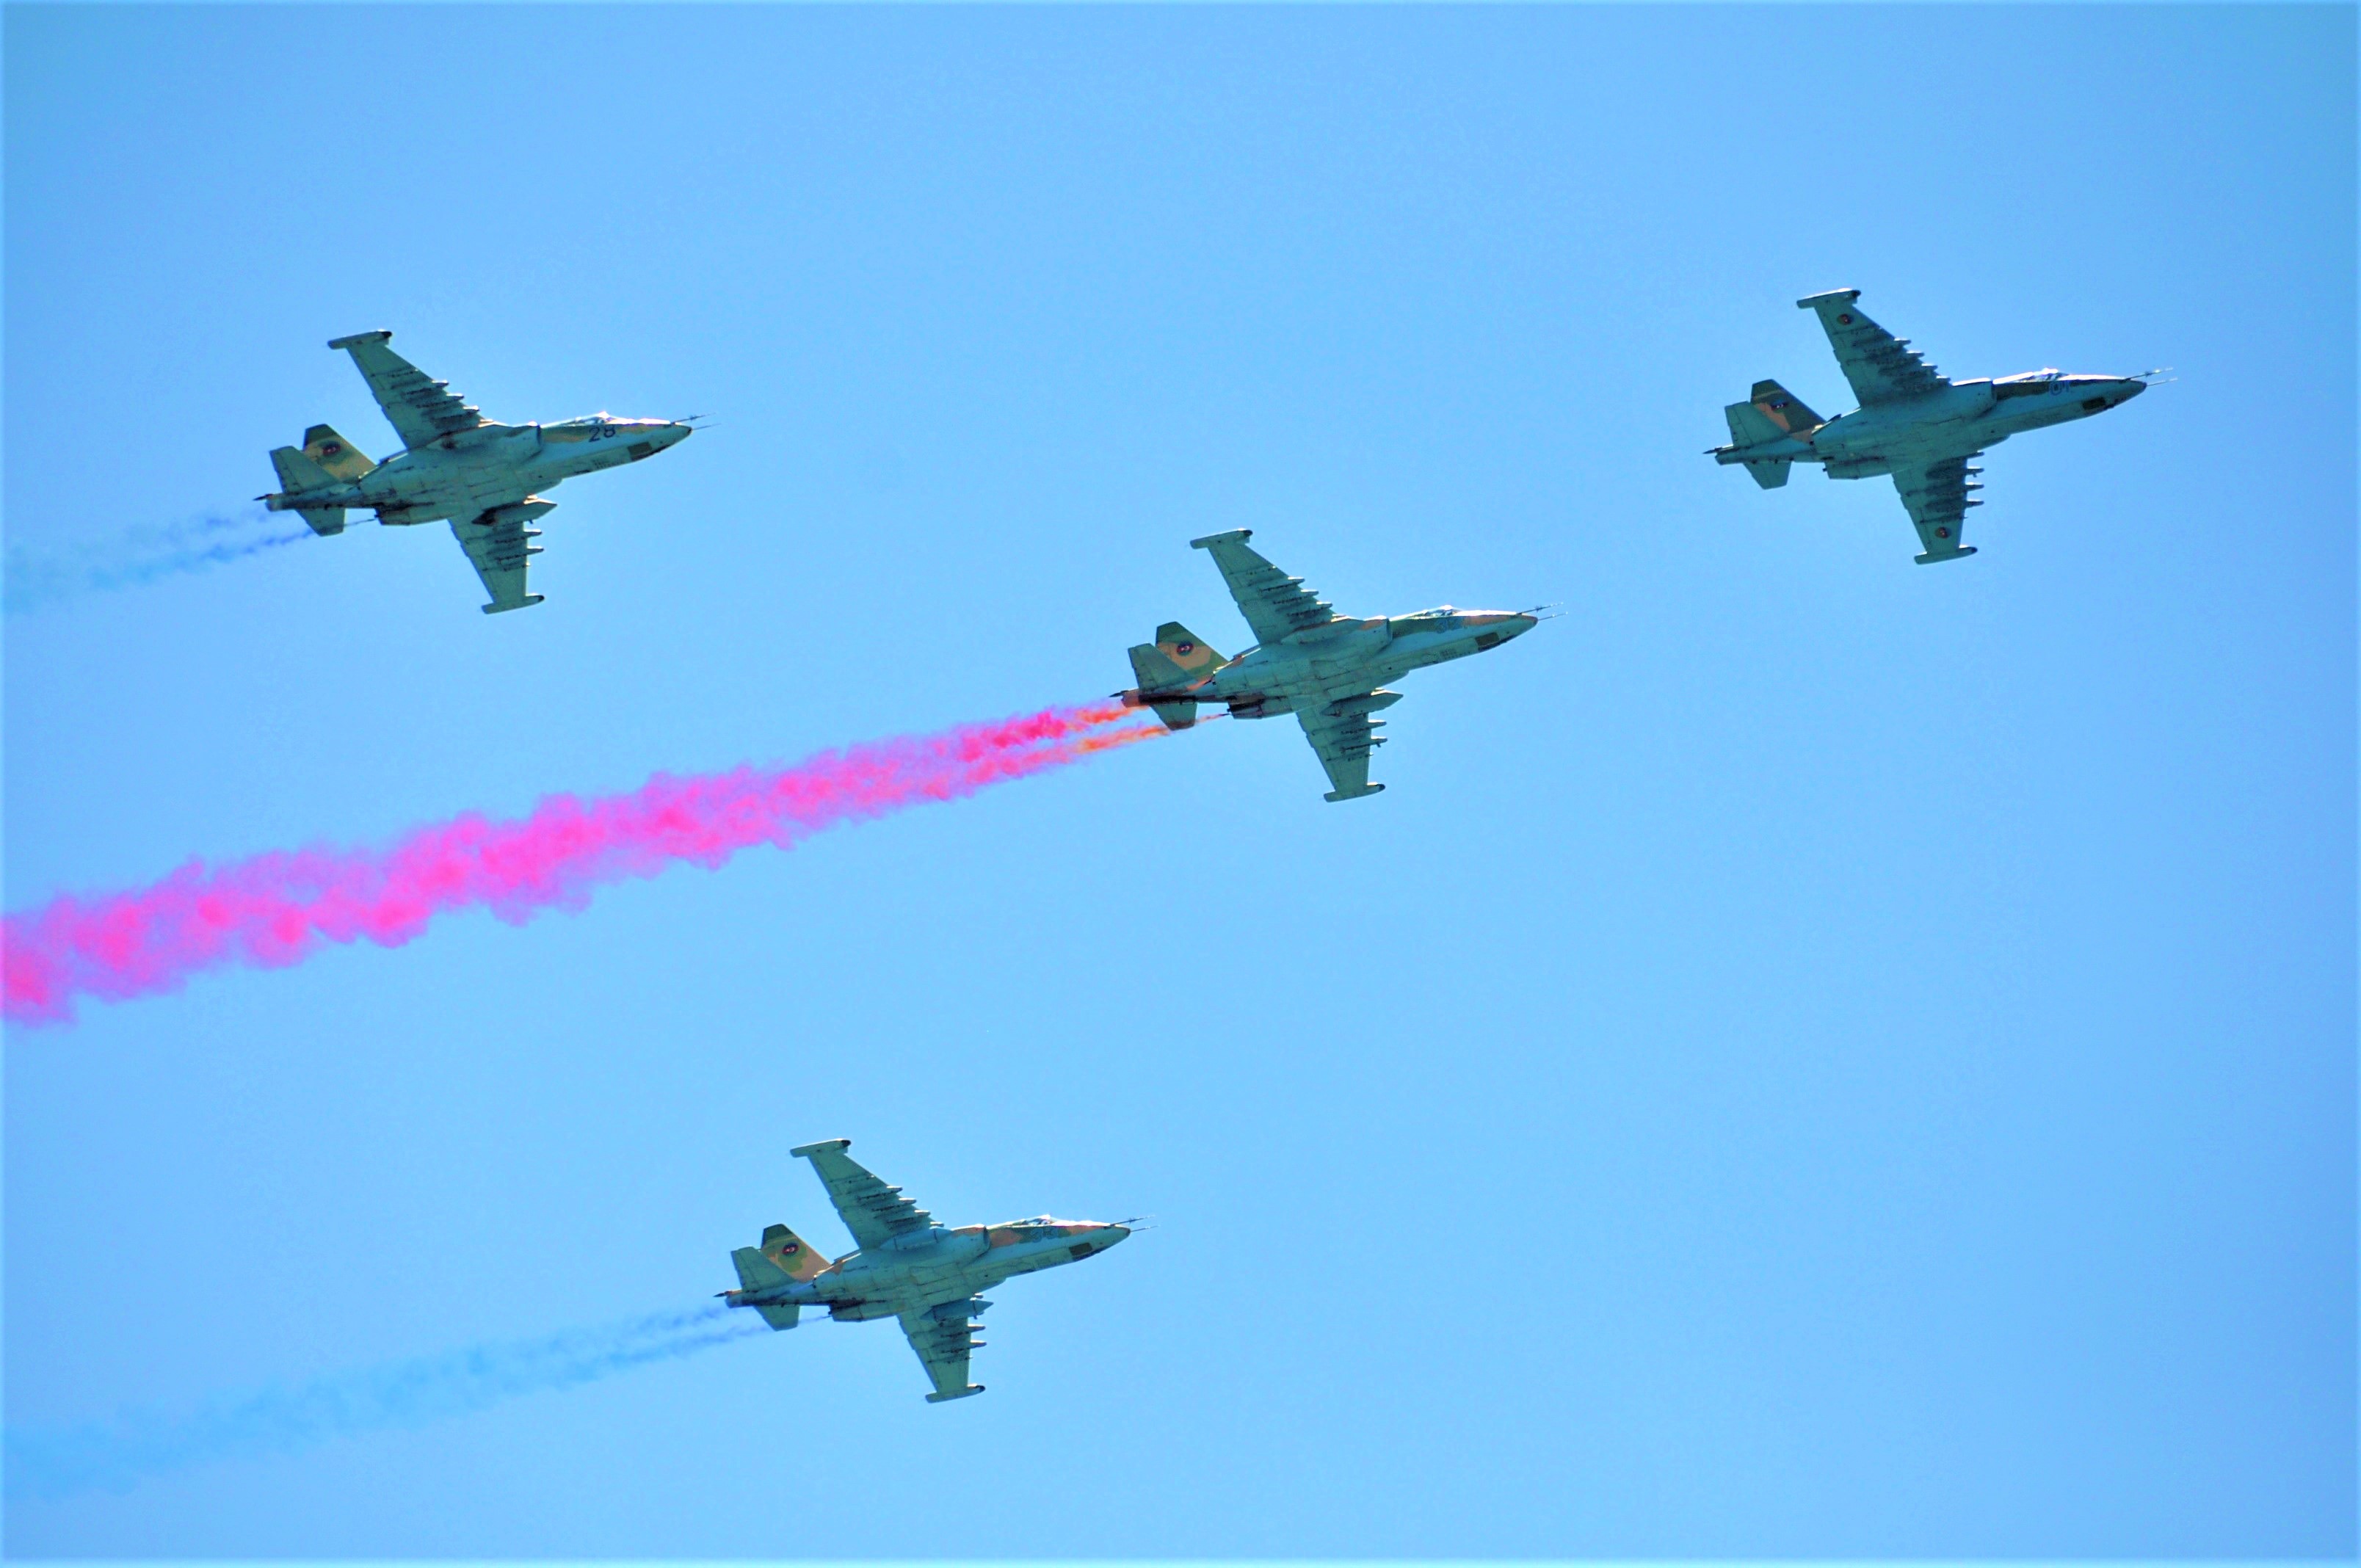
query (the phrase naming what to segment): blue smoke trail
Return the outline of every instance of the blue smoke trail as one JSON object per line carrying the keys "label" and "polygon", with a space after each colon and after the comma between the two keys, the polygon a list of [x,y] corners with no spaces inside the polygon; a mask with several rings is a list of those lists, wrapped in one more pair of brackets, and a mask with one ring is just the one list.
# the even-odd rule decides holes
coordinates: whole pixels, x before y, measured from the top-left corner
{"label": "blue smoke trail", "polygon": [[313,536],[305,525],[282,522],[263,509],[250,508],[235,514],[214,514],[174,525],[136,527],[106,536],[82,540],[64,551],[9,544],[5,557],[5,582],[0,584],[0,608],[11,615],[78,596],[146,584],[169,576],[197,572]]}
{"label": "blue smoke trail", "polygon": [[411,1427],[478,1410],[525,1394],[577,1386],[641,1365],[677,1358],[769,1331],[760,1321],[723,1326],[729,1309],[718,1305],[654,1314],[607,1326],[569,1331],[542,1339],[490,1343],[240,1395],[216,1397],[192,1413],[175,1417],[147,1410],[124,1410],[111,1422],[46,1428],[7,1427],[5,1437],[6,1492],[54,1497],[95,1490],[123,1493],[145,1477],[220,1459],[297,1451],[336,1438],[395,1427]]}

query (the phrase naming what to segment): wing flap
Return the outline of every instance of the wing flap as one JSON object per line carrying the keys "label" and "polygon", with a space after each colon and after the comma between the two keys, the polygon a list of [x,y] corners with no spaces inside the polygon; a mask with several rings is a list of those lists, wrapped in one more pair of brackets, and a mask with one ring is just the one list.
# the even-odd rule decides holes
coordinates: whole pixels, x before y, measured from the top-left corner
{"label": "wing flap", "polygon": [[1931,564],[1975,554],[1974,547],[1961,544],[1960,538],[1966,509],[1982,504],[1969,493],[1982,487],[1971,477],[1982,471],[1967,460],[1982,453],[1972,453],[1920,468],[1896,471],[1893,477],[1897,491],[1919,534],[1925,553],[1915,558],[1920,564]]}
{"label": "wing flap", "polygon": [[1382,792],[1384,785],[1367,781],[1371,753],[1386,740],[1374,733],[1384,722],[1372,718],[1367,709],[1350,709],[1340,716],[1317,707],[1298,707],[1298,717],[1306,736],[1326,772],[1333,788],[1323,798],[1332,803]]}
{"label": "wing flap", "polygon": [[971,1320],[991,1305],[980,1297],[972,1297],[917,1311],[899,1314],[902,1329],[934,1384],[934,1391],[926,1397],[933,1404],[983,1392],[983,1385],[968,1383],[971,1353],[984,1343],[973,1337],[980,1325]]}
{"label": "wing flap", "polygon": [[793,1155],[809,1159],[845,1225],[862,1249],[879,1246],[908,1233],[931,1229],[934,1223],[930,1214],[903,1196],[899,1188],[887,1184],[844,1154],[850,1140],[838,1140],[795,1148]]}
{"label": "wing flap", "polygon": [[1330,605],[1246,545],[1250,530],[1236,530],[1191,541],[1192,546],[1210,552],[1241,612],[1261,644],[1276,643],[1297,632],[1325,625],[1337,619]]}
{"label": "wing flap", "polygon": [[330,348],[348,351],[384,413],[408,448],[414,449],[484,423],[478,410],[447,389],[447,382],[432,379],[387,345],[392,334],[383,330],[331,340]]}
{"label": "wing flap", "polygon": [[527,526],[530,521],[554,509],[554,503],[531,501],[489,510],[469,521],[451,520],[451,529],[492,599],[481,609],[489,615],[525,608],[543,602],[544,596],[529,593],[527,586],[530,557],[542,552],[529,542],[540,536],[540,531]]}
{"label": "wing flap", "polygon": [[1847,379],[1862,406],[1917,396],[1947,385],[1943,378],[1902,339],[1898,339],[1857,309],[1858,290],[1841,290],[1807,297],[1796,303],[1817,313]]}

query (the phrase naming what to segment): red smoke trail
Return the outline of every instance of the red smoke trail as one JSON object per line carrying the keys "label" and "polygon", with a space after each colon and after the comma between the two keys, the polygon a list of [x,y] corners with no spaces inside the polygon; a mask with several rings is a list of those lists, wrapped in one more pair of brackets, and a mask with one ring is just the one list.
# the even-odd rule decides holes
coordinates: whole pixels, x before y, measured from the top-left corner
{"label": "red smoke trail", "polygon": [[62,894],[45,907],[0,919],[1,1014],[13,1023],[69,1022],[77,993],[118,999],[176,990],[192,972],[237,961],[275,968],[301,961],[324,940],[398,946],[419,935],[435,915],[480,905],[515,925],[550,907],[582,908],[598,885],[629,876],[653,876],[675,861],[716,868],[741,849],[766,842],[783,849],[836,824],[882,816],[916,804],[950,800],[1164,732],[1158,727],[1112,729],[1129,710],[1109,702],[824,752],[793,766],[675,778],[659,773],[634,793],[585,800],[568,795],[547,796],[526,819],[493,823],[474,813],[414,831],[387,850],[275,851],[216,869],[194,860],[148,889],[86,899]]}

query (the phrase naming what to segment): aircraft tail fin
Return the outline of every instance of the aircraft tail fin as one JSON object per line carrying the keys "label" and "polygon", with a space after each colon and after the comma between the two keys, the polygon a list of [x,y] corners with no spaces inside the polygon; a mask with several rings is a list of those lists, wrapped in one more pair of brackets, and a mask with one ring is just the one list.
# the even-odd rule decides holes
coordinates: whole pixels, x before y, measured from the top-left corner
{"label": "aircraft tail fin", "polygon": [[357,481],[379,466],[331,427],[324,423],[310,427],[304,433],[302,455],[334,480],[345,482]]}
{"label": "aircraft tail fin", "polygon": [[808,1245],[785,1225],[774,1223],[765,1228],[762,1239],[760,1255],[789,1278],[798,1282],[807,1281],[825,1270],[829,1261],[824,1255]]}
{"label": "aircraft tail fin", "polygon": [[1788,438],[1805,440],[1825,422],[1799,400],[1774,380],[1764,379],[1754,384],[1748,401],[1727,406],[1726,414],[1734,443],[1741,447]]}
{"label": "aircraft tail fin", "polygon": [[[291,446],[274,449],[270,455],[280,482],[289,493],[328,488],[340,481],[302,451]],[[345,510],[341,508],[294,508],[316,534],[340,533],[345,525]],[[269,498],[276,508],[276,498]]]}
{"label": "aircraft tail fin", "polygon": [[1127,652],[1140,688],[1124,696],[1137,705],[1149,706],[1168,729],[1186,729],[1196,721],[1196,699],[1156,701],[1158,695],[1190,690],[1226,663],[1224,657],[1178,622],[1168,622],[1158,628],[1155,643],[1137,645]]}
{"label": "aircraft tail fin", "polygon": [[[765,1229],[761,1247],[741,1247],[732,1252],[732,1260],[743,1291],[759,1291],[806,1281],[823,1270],[827,1261],[784,1225],[774,1224]],[[774,1331],[796,1327],[801,1310],[798,1302],[757,1303],[755,1310]]]}

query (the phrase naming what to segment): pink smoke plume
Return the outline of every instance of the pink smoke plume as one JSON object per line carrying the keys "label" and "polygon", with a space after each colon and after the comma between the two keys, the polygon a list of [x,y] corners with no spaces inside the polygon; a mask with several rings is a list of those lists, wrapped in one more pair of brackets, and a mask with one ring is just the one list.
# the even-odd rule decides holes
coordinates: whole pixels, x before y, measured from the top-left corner
{"label": "pink smoke plume", "polygon": [[782,768],[746,767],[682,779],[658,773],[637,791],[598,798],[549,795],[525,818],[497,823],[474,813],[415,830],[388,849],[276,851],[217,868],[194,860],[146,889],[93,897],[59,896],[44,907],[0,919],[0,1017],[30,1025],[68,1023],[79,993],[115,1000],[177,990],[192,973],[235,962],[276,967],[298,963],[325,941],[406,944],[438,914],[478,906],[514,925],[550,908],[580,909],[601,883],[655,874],[678,861],[715,869],[741,849],[766,842],[783,849],[828,828],[970,794],[1165,732],[1158,726],[1117,727],[1130,711],[1113,702],[858,745]]}

